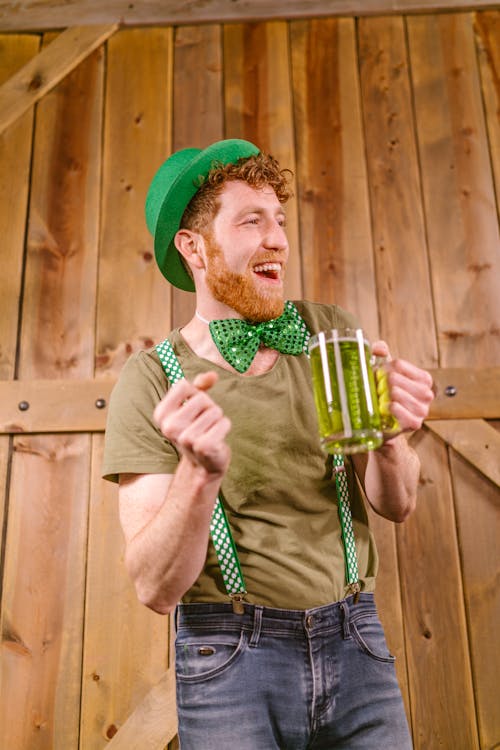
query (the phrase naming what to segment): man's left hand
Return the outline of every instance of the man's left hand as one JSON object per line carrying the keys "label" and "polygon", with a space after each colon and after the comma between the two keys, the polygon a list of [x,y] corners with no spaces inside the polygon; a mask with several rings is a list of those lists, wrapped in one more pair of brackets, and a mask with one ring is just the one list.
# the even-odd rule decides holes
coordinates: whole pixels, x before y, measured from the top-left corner
{"label": "man's left hand", "polygon": [[389,407],[390,412],[398,421],[402,433],[420,429],[429,412],[430,405],[434,398],[434,393],[432,389],[433,383],[431,376],[428,372],[403,359],[391,359],[388,345],[383,341],[376,341],[372,347],[372,352],[376,356],[389,358],[387,363],[383,365],[387,372],[390,402]]}

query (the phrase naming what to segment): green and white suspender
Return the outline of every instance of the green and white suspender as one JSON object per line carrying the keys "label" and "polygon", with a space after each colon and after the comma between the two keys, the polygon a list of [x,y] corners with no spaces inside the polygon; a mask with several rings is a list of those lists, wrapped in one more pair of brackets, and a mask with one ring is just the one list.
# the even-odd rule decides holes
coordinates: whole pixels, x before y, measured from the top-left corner
{"label": "green and white suspender", "polygon": [[[247,591],[236,548],[220,495],[215,503],[210,525],[210,531],[227,593],[232,601],[234,611],[239,614],[244,613],[243,598]],[[334,471],[346,567],[346,577],[349,593],[353,593],[356,597],[359,592],[358,570],[356,549],[353,530],[347,478],[342,455],[334,455]],[[169,340],[165,340],[156,346],[156,351],[169,381],[172,385],[185,376]]]}

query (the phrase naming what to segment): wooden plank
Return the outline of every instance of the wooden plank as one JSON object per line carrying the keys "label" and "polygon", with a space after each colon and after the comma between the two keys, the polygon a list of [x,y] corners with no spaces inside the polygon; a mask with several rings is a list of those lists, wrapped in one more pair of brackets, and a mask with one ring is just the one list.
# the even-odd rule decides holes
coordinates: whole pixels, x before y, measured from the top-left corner
{"label": "wooden plank", "polygon": [[[11,379],[15,374],[15,358],[21,284],[24,239],[30,170],[33,112],[29,112],[0,137],[0,229],[3,245],[9,252],[2,252],[2,273],[0,277],[0,379]],[[0,38],[0,85],[4,85],[4,81],[36,55],[39,45],[39,38],[31,36],[11,36],[5,35]]]}
{"label": "wooden plank", "polygon": [[166,744],[173,738],[177,731],[175,696],[175,670],[172,668],[167,671],[139,705],[107,746],[113,750],[164,750]]}
{"label": "wooden plank", "polygon": [[[33,112],[29,112],[0,137],[0,235],[3,241],[3,248],[8,250],[2,253],[2,271],[0,278],[0,380],[13,378],[15,373],[15,361],[22,279],[24,232],[27,207],[33,120]],[[0,85],[37,53],[40,39],[32,36],[3,35],[0,39]],[[0,440],[0,529],[3,529],[8,490],[7,485],[10,455],[10,439],[2,436]],[[3,549],[3,533],[0,545],[0,557]]]}
{"label": "wooden plank", "polygon": [[16,439],[13,462],[5,562],[2,622],[0,729],[0,746],[19,750],[64,750],[77,747],[80,694],[81,646],[88,490],[83,478],[89,471],[88,437],[60,435],[56,437],[33,436]]}
{"label": "wooden plank", "polygon": [[291,23],[291,36],[293,90],[297,159],[298,195],[300,214],[300,232],[305,297],[319,302],[336,303],[356,314],[371,339],[378,338],[378,318],[365,159],[365,146],[363,136],[354,21],[347,19],[326,19]]}
{"label": "wooden plank", "polygon": [[359,20],[359,49],[364,119],[378,295],[382,337],[390,343],[393,353],[406,358],[421,366],[434,367],[437,363],[437,352],[433,334],[434,326],[418,163],[413,123],[410,83],[403,19],[380,18]]}
{"label": "wooden plank", "polygon": [[499,489],[482,477],[467,463],[451,451],[450,459],[451,463],[461,560],[463,569],[464,590],[467,612],[474,685],[478,715],[481,748],[498,748],[500,736],[500,714],[498,710],[498,671],[500,663],[500,655],[498,635],[498,623],[500,619],[500,598],[498,594],[498,581],[500,577],[500,560],[498,540],[498,512],[500,497]]}
{"label": "wooden plank", "polygon": [[42,3],[38,0],[28,0],[21,4],[2,0],[0,4],[0,30],[53,29],[80,24],[108,23],[114,21],[130,26],[230,22],[258,21],[280,18],[295,18],[355,15],[380,15],[428,12],[444,10],[472,8],[476,9],[497,7],[495,0],[413,0],[255,0],[245,3],[232,0],[206,0],[202,3],[182,0],[143,0],[133,3],[128,0],[111,0],[103,4],[98,0],[81,0],[71,3],[61,0],[51,0]]}
{"label": "wooden plank", "polygon": [[[119,32],[108,43],[104,146],[101,244],[98,298],[96,377],[104,381],[116,377],[129,354],[164,337],[169,329],[170,289],[154,262],[153,243],[144,221],[144,201],[151,177],[171,149],[171,90],[173,46],[171,28]],[[89,555],[84,654],[80,747],[84,750],[101,749],[125,723],[128,715],[168,668],[168,619],[156,615],[139,604],[124,567],[124,545],[118,517],[117,488],[100,480],[102,435],[93,437],[93,467],[89,535]],[[113,616],[103,621],[102,612],[107,610],[111,601]]]}
{"label": "wooden plank", "polygon": [[87,59],[38,105],[37,124],[28,233],[28,256],[25,285],[19,375],[21,379],[48,378],[79,378],[93,376],[93,337],[95,314],[95,281],[97,273],[97,251],[100,181],[100,152],[102,113],[102,84],[103,52],[98,50]]}
{"label": "wooden plank", "polygon": [[[173,150],[190,147],[204,148],[211,143],[223,139],[222,62],[222,43],[220,26],[186,26],[175,30],[173,97]],[[172,323],[174,327],[185,325],[194,314],[195,304],[195,296],[191,293],[172,288]]]}
{"label": "wooden plank", "polygon": [[[288,63],[290,54],[287,23],[276,22],[263,24],[229,25],[224,28],[224,84],[226,137],[246,139],[254,143],[261,149],[277,158],[283,168],[288,168],[295,172],[295,162],[292,95]],[[297,207],[297,201],[295,196],[287,205],[287,233],[290,246],[290,255],[285,282],[286,295],[293,299],[302,298],[302,288]],[[295,180],[292,184],[296,196]]]}
{"label": "wooden plank", "polygon": [[498,115],[500,108],[500,45],[498,41],[500,37],[500,11],[492,11],[474,14],[474,29],[479,62],[483,101],[488,135],[489,149],[495,184],[495,190],[498,210],[500,213],[500,125]]}
{"label": "wooden plank", "polygon": [[[135,727],[135,740],[138,744],[144,740],[144,750],[155,747],[154,738],[158,737],[161,723],[164,737],[171,728],[175,734],[175,703],[172,709],[170,682],[163,694],[166,703],[162,708],[154,698],[157,691],[147,698],[150,690],[160,679],[169,665],[168,643],[169,629],[169,618],[158,615],[140,604],[124,566],[124,541],[119,520],[116,486],[103,481],[99,476],[102,462],[103,435],[93,438],[92,476],[86,599],[82,710],[80,746],[83,750],[102,750],[106,741],[116,736],[117,743],[130,741],[129,748],[136,747],[131,740]],[[144,722],[141,733],[137,734],[137,719],[142,716]],[[135,709],[144,702],[143,708]]]}
{"label": "wooden plank", "polygon": [[109,25],[70,28],[61,34],[35,57],[28,62],[6,82],[0,88],[0,133],[4,132],[12,123],[59,83],[64,77],[74,69],[89,55],[112,35],[118,27],[117,22]]}
{"label": "wooden plank", "polygon": [[496,429],[483,420],[466,419],[468,420],[438,420],[426,423],[428,428],[444,440],[458,453],[495,484],[500,487],[500,435]]}
{"label": "wooden plank", "polygon": [[497,365],[500,360],[500,296],[497,291],[500,268],[498,219],[481,95],[471,15],[442,15],[408,19],[408,27],[415,97],[415,109],[419,142],[428,238],[441,364],[450,367],[473,363],[477,366]]}
{"label": "wooden plank", "polygon": [[430,433],[421,431],[413,438],[422,464],[417,511],[404,523],[399,526],[397,535],[399,559],[408,563],[400,566],[400,570],[405,617],[406,649],[409,667],[414,746],[416,750],[437,747],[479,749],[475,717],[474,698],[467,640],[467,634],[451,486],[449,474],[442,470],[447,461],[446,448],[441,441]]}
{"label": "wooden plank", "polygon": [[[2,624],[3,650],[2,685],[8,685],[1,702],[0,745],[18,750],[60,750],[78,746],[82,644],[90,443],[88,436],[52,436],[15,437],[6,548]],[[19,368],[20,377],[80,377],[92,373],[99,182],[99,159],[102,106],[103,55],[98,51],[88,58],[38,105],[31,194]]]}
{"label": "wooden plank", "polygon": [[118,32],[108,43],[105,132],[104,137],[103,190],[99,272],[96,373],[100,376],[117,375],[127,358],[133,351],[146,348],[163,339],[169,330],[170,287],[157,268],[154,258],[153,241],[144,220],[144,204],[148,187],[154,173],[171,149],[171,111],[172,29],[151,29]]}
{"label": "wooden plank", "polygon": [[431,406],[429,419],[473,419],[477,418],[490,419],[499,418],[500,406],[500,367],[480,367],[463,368],[450,368],[430,369],[429,371],[433,379],[436,397]]}
{"label": "wooden plank", "polygon": [[78,380],[72,379],[58,380],[12,381],[0,382],[0,433],[43,433],[104,431],[109,399],[115,379]]}

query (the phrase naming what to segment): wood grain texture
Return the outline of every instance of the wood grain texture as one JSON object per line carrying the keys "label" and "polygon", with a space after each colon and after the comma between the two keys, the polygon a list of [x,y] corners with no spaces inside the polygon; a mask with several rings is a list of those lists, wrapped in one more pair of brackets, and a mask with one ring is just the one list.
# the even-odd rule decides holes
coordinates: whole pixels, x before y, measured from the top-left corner
{"label": "wood grain texture", "polygon": [[481,748],[497,748],[500,743],[500,716],[498,710],[498,666],[500,662],[500,653],[498,635],[498,623],[500,619],[500,597],[498,591],[500,576],[500,560],[498,540],[498,520],[500,501],[500,490],[483,477],[468,463],[451,450],[450,457],[455,497],[455,504],[469,633],[469,640],[472,659],[472,666]]}
{"label": "wood grain texture", "polygon": [[495,185],[495,191],[497,203],[497,209],[500,213],[500,123],[498,115],[500,107],[500,11],[495,11],[476,13],[474,17],[474,31],[479,64],[482,92],[482,99],[484,107],[488,136],[489,150]]}
{"label": "wood grain texture", "polygon": [[[2,272],[0,279],[0,380],[9,379],[14,376],[16,348],[24,250],[24,234],[30,177],[33,112],[29,112],[10,128],[0,136],[0,229],[3,247],[2,256]],[[36,55],[39,47],[39,38],[32,36],[11,36],[5,35],[0,38],[0,84],[4,83],[10,76]]]}
{"label": "wood grain texture", "polygon": [[[3,650],[2,685],[10,685],[2,700],[1,745],[22,750],[61,750],[78,745],[81,667],[90,444],[88,436],[53,435],[15,438],[5,563],[7,583],[3,597],[2,626]],[[19,375],[37,378],[80,377],[93,371],[93,324],[95,312],[95,274],[97,263],[97,212],[99,184],[100,130],[102,107],[102,55],[97,51],[46,97],[37,114],[37,130],[35,138],[19,362]]]}
{"label": "wood grain texture", "polygon": [[[24,230],[26,218],[29,185],[33,116],[31,112],[23,116],[10,128],[0,136],[0,235],[2,239],[0,287],[0,381],[11,379],[15,373],[20,297],[22,292],[22,278],[24,247]],[[2,35],[0,39],[0,85],[34,56],[39,49],[39,38],[32,36]],[[10,457],[10,440],[6,437],[0,437],[0,529],[4,529],[4,517],[7,509],[8,491],[7,483]],[[4,537],[3,532],[0,544],[0,560],[3,552]]]}
{"label": "wood grain texture", "polygon": [[416,750],[438,747],[474,750],[479,748],[469,650],[451,483],[448,473],[442,470],[446,463],[446,446],[430,433],[419,432],[413,439],[422,463],[417,511],[398,530],[397,537],[404,611],[414,745]]}
{"label": "wood grain texture", "polygon": [[98,50],[42,100],[38,107],[29,220],[19,373],[20,379],[89,377],[93,375],[93,360],[95,316],[95,282],[97,270],[98,211],[100,190],[100,153],[101,143],[103,50]]}
{"label": "wood grain texture", "polygon": [[28,62],[0,87],[0,134],[56,85],[83,60],[111,36],[118,27],[117,23],[107,25],[70,28],[58,36],[35,57]]}
{"label": "wood grain texture", "polygon": [[356,52],[355,22],[347,19],[327,19],[291,23],[291,40],[293,88],[297,157],[298,192],[304,287],[305,298],[319,302],[336,303],[354,313],[372,340],[378,337],[378,319],[369,206],[366,179],[365,149],[361,114]]}
{"label": "wood grain texture", "polygon": [[0,4],[0,30],[51,29],[85,23],[102,23],[114,21],[133,26],[148,25],[187,24],[229,21],[238,22],[282,18],[296,18],[341,15],[378,15],[427,12],[457,8],[480,8],[497,7],[495,0],[407,0],[306,0],[216,0],[143,0],[133,3],[128,0],[113,0],[103,3],[98,0],[80,0],[71,4],[60,0],[27,0],[14,3],[3,0]]}
{"label": "wood grain texture", "polygon": [[415,105],[432,276],[441,365],[451,367],[473,362],[478,366],[495,365],[500,361],[500,297],[498,293],[498,280],[500,276],[500,241],[497,211],[488,148],[471,16],[451,14],[443,17],[425,16],[408,20],[408,28],[415,96]]}
{"label": "wood grain texture", "polygon": [[[88,550],[81,725],[80,746],[86,750],[102,750],[106,742],[125,726],[129,716],[159,680],[169,665],[169,619],[156,614],[139,603],[133,586],[126,572],[124,561],[124,541],[119,520],[116,486],[103,481],[99,476],[102,462],[103,436],[95,436],[93,440],[91,497]],[[166,727],[170,727],[175,716],[171,717],[166,703],[163,718]],[[144,749],[159,746],[148,744],[149,730],[144,724]],[[130,740],[129,732],[124,735]]]}
{"label": "wood grain texture", "polygon": [[0,383],[0,431],[10,434],[27,433],[85,432],[104,431],[110,393],[116,380],[44,379],[43,380],[27,381],[14,380]]}
{"label": "wood grain texture", "polygon": [[90,466],[88,436],[31,436],[16,439],[11,480],[1,628],[0,717],[0,746],[20,750],[66,750],[78,747],[83,613],[84,604],[85,552],[87,529],[88,477]]}
{"label": "wood grain texture", "polygon": [[173,738],[177,731],[175,695],[175,671],[172,667],[162,677],[146,696],[107,746],[113,750],[164,750],[165,744]]}
{"label": "wood grain texture", "polygon": [[435,400],[431,403],[429,419],[492,419],[497,418],[500,411],[500,367],[473,367],[428,369],[434,381]]}
{"label": "wood grain texture", "polygon": [[[173,94],[173,151],[189,147],[205,148],[212,143],[224,138],[223,110],[222,55],[222,34],[220,26],[207,25],[179,27],[175,30]],[[172,326],[181,326],[188,322],[194,313],[195,305],[195,295],[172,287]]]}
{"label": "wood grain texture", "polygon": [[493,483],[500,488],[500,436],[496,430],[484,420],[466,419],[468,420],[435,420],[427,423],[427,428],[438,435],[452,447],[454,451],[463,457]]}
{"label": "wood grain texture", "polygon": [[149,347],[164,338],[170,329],[170,289],[157,267],[154,257],[153,240],[145,224],[144,205],[150,181],[171,147],[172,29],[151,29],[140,31],[120,31],[108,43],[104,143],[102,213],[100,240],[96,371],[99,376],[116,375],[132,352]]}
{"label": "wood grain texture", "polygon": [[381,18],[377,19],[359,19],[359,56],[371,207],[381,336],[388,341],[394,355],[402,356],[421,366],[432,367],[438,363],[434,334],[434,325],[419,171],[413,122],[410,82],[403,18]]}
{"label": "wood grain texture", "polygon": [[[282,168],[289,168],[295,173],[295,158],[292,95],[289,71],[289,44],[287,23],[276,22],[263,24],[231,25],[224,26],[224,64],[225,136],[229,138],[243,138],[256,144],[262,151],[272,154],[279,162]],[[302,287],[297,208],[297,201],[295,196],[286,204],[287,232],[290,248],[290,256],[285,277],[285,292],[287,297],[297,299],[302,297]],[[296,197],[296,183],[292,180],[292,186]]]}

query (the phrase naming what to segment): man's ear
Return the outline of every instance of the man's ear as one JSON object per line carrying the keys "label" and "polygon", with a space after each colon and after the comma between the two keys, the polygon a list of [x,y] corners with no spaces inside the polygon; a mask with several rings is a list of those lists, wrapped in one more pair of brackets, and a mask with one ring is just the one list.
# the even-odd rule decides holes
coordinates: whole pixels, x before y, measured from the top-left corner
{"label": "man's ear", "polygon": [[202,250],[204,245],[202,236],[198,233],[187,229],[180,229],[176,234],[174,238],[174,243],[178,251],[183,257],[190,267],[200,268],[204,268],[205,264]]}

